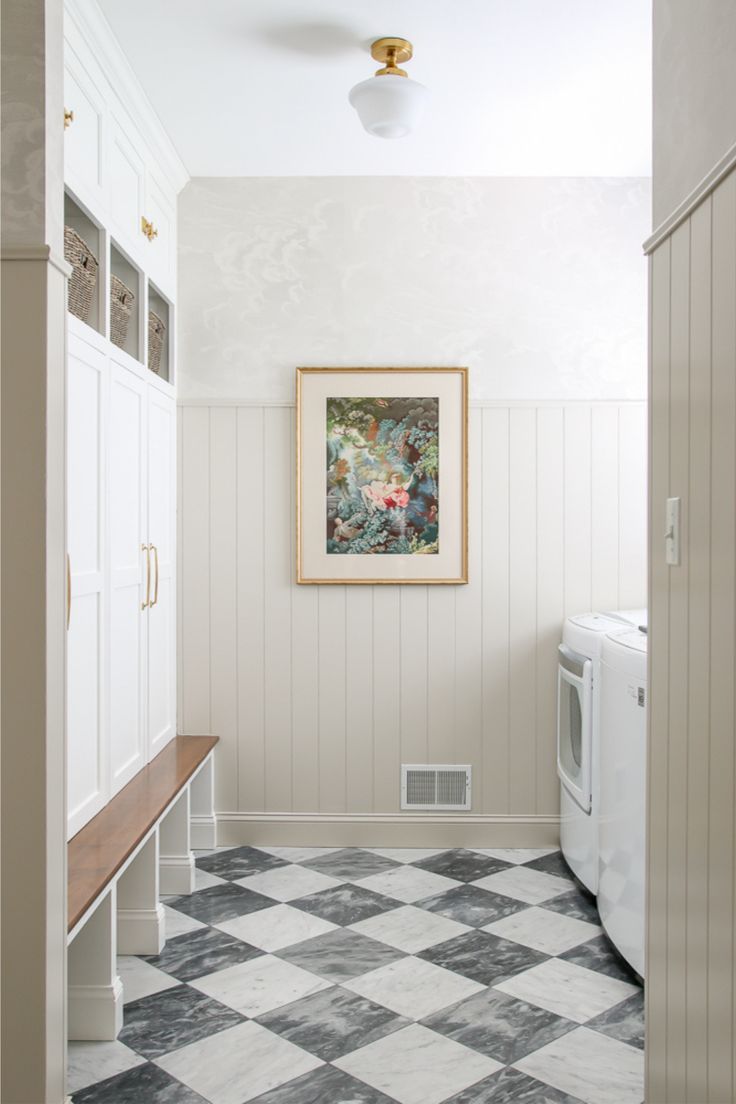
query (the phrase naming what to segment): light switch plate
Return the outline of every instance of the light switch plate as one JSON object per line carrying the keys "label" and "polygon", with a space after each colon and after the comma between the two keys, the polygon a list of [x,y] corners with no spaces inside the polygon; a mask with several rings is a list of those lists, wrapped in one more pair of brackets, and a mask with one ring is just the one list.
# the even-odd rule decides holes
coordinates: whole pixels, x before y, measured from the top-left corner
{"label": "light switch plate", "polygon": [[666,499],[665,546],[666,564],[676,566],[680,564],[680,505],[681,501],[679,497],[675,497]]}

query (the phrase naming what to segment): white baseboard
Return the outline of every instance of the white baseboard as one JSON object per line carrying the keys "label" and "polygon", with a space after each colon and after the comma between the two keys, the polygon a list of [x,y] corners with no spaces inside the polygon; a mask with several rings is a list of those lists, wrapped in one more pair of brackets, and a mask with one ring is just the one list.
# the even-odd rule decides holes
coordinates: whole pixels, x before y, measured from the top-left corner
{"label": "white baseboard", "polygon": [[235,846],[245,844],[263,844],[288,846],[447,847],[550,847],[559,845],[559,817],[555,815],[541,816],[501,816],[404,813],[400,814],[342,814],[217,812],[218,846]]}
{"label": "white baseboard", "polygon": [[190,816],[190,842],[193,850],[213,850],[217,845],[217,820],[215,815],[194,815]]}
{"label": "white baseboard", "polygon": [[193,893],[195,881],[195,861],[194,856],[190,851],[189,855],[175,856],[159,856],[159,890],[162,895],[184,895]]}
{"label": "white baseboard", "polygon": [[115,1040],[122,1027],[123,1021],[123,987],[119,977],[115,977],[112,984],[97,986],[92,985],[70,986],[68,990],[68,1039],[78,1041],[92,1041]]}
{"label": "white baseboard", "polygon": [[160,953],[165,943],[165,915],[163,905],[159,903],[152,909],[117,909],[117,953],[135,955],[156,955]]}

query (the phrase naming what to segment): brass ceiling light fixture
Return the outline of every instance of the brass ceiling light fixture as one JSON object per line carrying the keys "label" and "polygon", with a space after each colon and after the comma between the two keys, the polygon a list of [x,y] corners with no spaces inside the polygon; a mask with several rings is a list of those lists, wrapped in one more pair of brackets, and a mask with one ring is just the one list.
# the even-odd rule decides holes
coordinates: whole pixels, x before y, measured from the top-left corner
{"label": "brass ceiling light fixture", "polygon": [[427,93],[424,86],[410,79],[400,65],[410,60],[414,54],[412,44],[406,39],[394,37],[386,37],[376,40],[371,47],[371,56],[383,65],[372,77],[354,86],[349,94],[350,102],[357,112],[366,131],[371,135],[383,138],[401,138],[411,133],[422,114]]}

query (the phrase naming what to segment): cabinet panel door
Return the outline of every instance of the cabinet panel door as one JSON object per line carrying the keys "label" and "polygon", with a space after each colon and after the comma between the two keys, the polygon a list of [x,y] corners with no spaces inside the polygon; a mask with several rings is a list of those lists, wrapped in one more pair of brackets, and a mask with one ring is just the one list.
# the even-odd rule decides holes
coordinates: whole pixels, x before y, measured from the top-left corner
{"label": "cabinet panel door", "polygon": [[115,116],[110,116],[109,166],[110,184],[111,234],[131,255],[134,260],[141,262],[144,258],[143,247],[147,244],[141,229],[141,220],[144,191],[144,166],[126,131]]}
{"label": "cabinet panel door", "polygon": [[146,180],[146,191],[144,215],[154,226],[157,232],[156,236],[147,243],[145,250],[145,266],[151,278],[163,293],[173,298],[176,290],[176,265],[175,261],[176,235],[175,196],[171,202],[166,190],[149,171]]}
{"label": "cabinet panel door", "polygon": [[148,415],[148,524],[149,541],[154,545],[153,562],[152,604],[148,618],[148,712],[149,758],[153,758],[176,733],[176,713],[175,709],[176,677],[175,625],[176,617],[175,550],[175,458],[176,436],[175,401],[150,385]]}
{"label": "cabinet panel door", "polygon": [[67,641],[68,834],[72,837],[108,800],[105,712],[105,668],[104,659],[105,607],[104,569],[105,549],[105,483],[104,479],[105,357],[84,342],[69,340],[67,385],[67,543],[71,581],[71,595]]}
{"label": "cabinet panel door", "polygon": [[109,636],[110,687],[109,698],[111,780],[112,793],[116,793],[147,761],[145,718],[146,673],[145,658],[147,608],[143,609],[147,587],[147,561],[145,521],[146,455],[146,384],[112,359],[110,367],[109,474],[110,593]]}
{"label": "cabinet panel door", "polygon": [[73,119],[65,129],[64,146],[64,167],[65,181],[81,200],[98,210],[105,209],[103,161],[103,122],[106,110],[104,98],[90,75],[68,44],[65,50],[64,85],[64,109],[73,113]]}

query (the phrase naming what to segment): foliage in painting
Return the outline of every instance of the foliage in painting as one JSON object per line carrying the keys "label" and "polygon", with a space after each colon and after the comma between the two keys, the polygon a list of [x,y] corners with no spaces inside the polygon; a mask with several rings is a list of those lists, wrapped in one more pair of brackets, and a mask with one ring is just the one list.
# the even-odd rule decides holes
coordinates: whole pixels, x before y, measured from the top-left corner
{"label": "foliage in painting", "polygon": [[378,398],[372,397],[327,398],[326,437],[327,552],[331,554],[437,554],[439,545],[438,466],[439,462],[438,399],[409,397]]}

